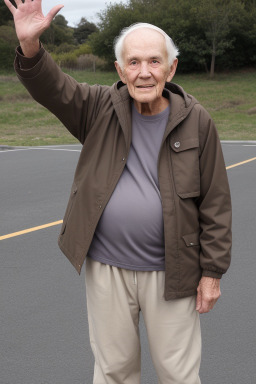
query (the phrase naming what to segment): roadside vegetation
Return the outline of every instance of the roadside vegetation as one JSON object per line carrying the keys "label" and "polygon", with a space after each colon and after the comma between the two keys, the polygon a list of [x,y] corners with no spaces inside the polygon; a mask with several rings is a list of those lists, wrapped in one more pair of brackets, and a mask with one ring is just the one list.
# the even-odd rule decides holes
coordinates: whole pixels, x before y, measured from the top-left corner
{"label": "roadside vegetation", "polygon": [[[240,71],[219,74],[212,80],[205,74],[176,74],[173,81],[180,85],[189,93],[193,94],[209,112],[215,121],[219,132],[220,138],[224,140],[256,140],[256,70]],[[52,114],[33,100],[13,73],[0,73],[0,104],[1,108],[0,119],[0,145],[13,146],[26,146],[49,145],[78,143]],[[112,72],[67,71],[80,82],[87,82],[91,84],[102,84],[109,85],[118,80],[117,74]]]}

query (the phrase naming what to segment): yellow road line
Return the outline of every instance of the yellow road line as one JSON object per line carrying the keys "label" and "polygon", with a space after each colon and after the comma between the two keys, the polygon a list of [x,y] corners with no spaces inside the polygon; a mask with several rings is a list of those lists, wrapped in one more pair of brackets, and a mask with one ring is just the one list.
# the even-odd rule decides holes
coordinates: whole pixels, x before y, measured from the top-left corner
{"label": "yellow road line", "polygon": [[[43,229],[54,226],[59,225],[63,223],[63,220],[58,220],[60,221],[57,221],[43,225],[31,228],[17,232],[9,234],[2,236],[0,236],[0,241],[3,240],[29,233]],[[237,163],[226,167],[227,170],[256,160],[256,157],[249,159],[242,162]]]}
{"label": "yellow road line", "polygon": [[64,220],[61,220],[54,222],[39,226],[31,228],[17,232],[9,234],[2,236],[0,236],[0,241],[5,239],[9,239],[10,238],[15,237],[32,232],[40,230],[46,228],[58,225],[62,223],[63,221]]}
{"label": "yellow road line", "polygon": [[242,162],[237,163],[229,166],[225,168],[227,169],[227,170],[241,165],[251,162],[255,160],[256,160],[256,157],[249,159]]}

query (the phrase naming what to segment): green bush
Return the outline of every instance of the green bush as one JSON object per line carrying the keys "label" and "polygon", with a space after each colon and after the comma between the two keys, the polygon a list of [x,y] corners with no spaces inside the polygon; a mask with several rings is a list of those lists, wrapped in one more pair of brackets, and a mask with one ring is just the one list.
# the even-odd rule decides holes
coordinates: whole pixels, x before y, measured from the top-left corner
{"label": "green bush", "polygon": [[78,58],[79,56],[92,53],[91,47],[87,44],[82,44],[76,49],[75,49],[74,53],[75,53]]}
{"label": "green bush", "polygon": [[0,28],[0,69],[9,69],[13,68],[13,65],[15,50],[18,43],[16,35],[13,24],[14,23],[10,22],[6,25],[1,25]]}
{"label": "green bush", "polygon": [[9,70],[14,67],[13,66],[15,51],[15,47],[9,44],[1,39],[0,42],[0,53],[1,51],[0,58],[0,69],[7,69]]}
{"label": "green bush", "polygon": [[74,51],[77,47],[77,46],[73,44],[63,43],[62,44],[56,47],[57,46],[53,46],[53,50],[52,48],[51,51],[57,54],[66,53]]}
{"label": "green bush", "polygon": [[77,58],[77,57],[74,52],[68,53],[67,51],[66,53],[62,53],[58,54],[53,53],[51,54],[53,58],[58,65],[62,67],[70,68],[74,68],[76,66]]}
{"label": "green bush", "polygon": [[[83,44],[72,50],[71,48],[68,53],[67,50],[66,52],[67,45],[63,46],[63,47],[66,51],[60,52],[60,48],[61,46],[57,49],[51,54],[56,63],[61,67],[70,68],[74,69],[78,67],[78,58],[82,56],[87,55],[91,53],[91,47],[86,44]],[[68,47],[72,48],[71,46]]]}

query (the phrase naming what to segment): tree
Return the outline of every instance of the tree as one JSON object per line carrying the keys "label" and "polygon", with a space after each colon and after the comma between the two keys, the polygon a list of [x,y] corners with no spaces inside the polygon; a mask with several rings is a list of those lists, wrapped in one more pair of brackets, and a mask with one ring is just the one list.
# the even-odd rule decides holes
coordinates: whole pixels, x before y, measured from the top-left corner
{"label": "tree", "polygon": [[[13,17],[11,13],[3,1],[1,1],[0,4],[0,26],[8,24],[8,20],[9,21],[13,20]],[[12,0],[11,1],[14,6],[15,4],[13,0]]]}
{"label": "tree", "polygon": [[251,65],[255,66],[256,62],[256,0],[244,0],[244,10],[243,17],[242,21],[235,26],[236,44],[235,51],[231,53],[232,57],[236,58],[235,62],[238,66]]}
{"label": "tree", "polygon": [[124,3],[112,4],[108,5],[105,10],[98,14],[100,20],[98,24],[98,31],[89,37],[89,42],[93,48],[93,53],[105,59],[113,69],[113,63],[115,59],[113,47],[114,40],[120,33],[123,28],[127,27],[136,22],[153,22],[154,16],[158,1],[152,0],[131,0],[125,4]]}
{"label": "tree", "polygon": [[9,21],[7,25],[4,25],[0,26],[0,53],[1,51],[0,60],[0,68],[9,69],[13,67],[13,64],[15,49],[18,44],[18,42],[13,23],[13,21]]}
{"label": "tree", "polygon": [[41,40],[44,44],[49,45],[53,45],[58,46],[62,44],[63,43],[72,44],[74,43],[74,39],[73,35],[74,31],[73,28],[72,28],[68,26],[68,22],[65,18],[65,17],[61,15],[57,15],[52,22],[50,27],[45,31],[41,37]]}
{"label": "tree", "polygon": [[199,27],[197,14],[194,10],[194,7],[198,0],[194,0],[192,4],[190,0],[181,0],[178,2],[174,0],[159,0],[161,3],[161,8],[165,10],[163,14],[159,14],[159,19],[161,16],[161,22],[159,25],[173,40],[180,52],[178,70],[183,72],[200,71],[204,68],[208,73],[208,62],[207,58],[209,51],[202,28]]}
{"label": "tree", "polygon": [[126,5],[121,3],[119,4],[111,4],[106,7],[98,16],[100,20],[98,24],[98,31],[94,33],[89,36],[89,43],[92,47],[93,53],[98,56],[103,58],[109,63],[109,67],[113,68],[113,63],[115,59],[113,48],[113,43],[116,36],[118,36],[122,28],[129,26],[132,23],[136,21],[131,9]]}
{"label": "tree", "polygon": [[239,20],[240,16],[243,11],[243,3],[239,0],[199,0],[196,7],[193,8],[198,18],[197,24],[204,32],[205,40],[208,44],[211,56],[210,77],[213,77],[215,72],[215,65],[216,57],[223,54],[227,49],[233,46],[235,39],[229,35],[232,24]]}
{"label": "tree", "polygon": [[54,19],[53,23],[58,26],[63,27],[64,29],[68,27],[68,22],[65,18],[64,16],[59,14],[60,15],[56,15]]}
{"label": "tree", "polygon": [[89,22],[86,18],[82,17],[80,21],[74,30],[74,38],[78,44],[82,44],[86,42],[89,36],[90,35],[98,30],[97,26],[93,23]]}

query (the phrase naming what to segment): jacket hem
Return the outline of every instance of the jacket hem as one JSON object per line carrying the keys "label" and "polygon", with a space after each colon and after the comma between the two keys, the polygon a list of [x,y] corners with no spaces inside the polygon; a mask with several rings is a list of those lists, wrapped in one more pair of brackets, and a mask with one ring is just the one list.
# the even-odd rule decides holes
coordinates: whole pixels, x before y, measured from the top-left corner
{"label": "jacket hem", "polygon": [[182,292],[170,292],[165,294],[165,299],[166,301],[178,299],[184,298],[197,295],[197,287],[194,289]]}
{"label": "jacket hem", "polygon": [[74,258],[72,255],[65,247],[62,243],[60,239],[58,241],[58,245],[63,254],[64,254],[76,270],[80,276],[81,272],[81,271],[85,258],[84,259],[79,265],[79,261],[78,263],[77,258]]}

